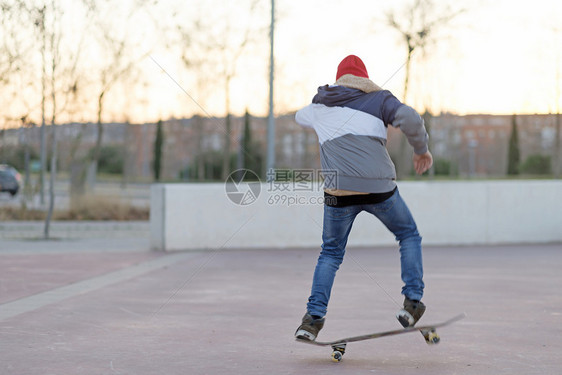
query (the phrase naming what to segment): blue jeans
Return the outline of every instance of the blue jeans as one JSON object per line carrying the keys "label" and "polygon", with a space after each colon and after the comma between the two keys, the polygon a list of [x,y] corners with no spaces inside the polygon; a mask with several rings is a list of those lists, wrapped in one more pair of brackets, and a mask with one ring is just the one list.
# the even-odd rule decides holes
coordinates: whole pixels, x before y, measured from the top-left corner
{"label": "blue jeans", "polygon": [[395,193],[389,198],[383,202],[375,204],[356,205],[341,207],[324,206],[323,233],[322,237],[323,243],[314,274],[311,294],[307,306],[308,312],[312,315],[325,316],[335,276],[343,260],[348,237],[355,219],[360,212],[365,211],[377,217],[394,235],[400,246],[401,276],[403,283],[402,294],[412,300],[421,300],[424,288],[421,239],[415,222],[407,206],[396,189]]}

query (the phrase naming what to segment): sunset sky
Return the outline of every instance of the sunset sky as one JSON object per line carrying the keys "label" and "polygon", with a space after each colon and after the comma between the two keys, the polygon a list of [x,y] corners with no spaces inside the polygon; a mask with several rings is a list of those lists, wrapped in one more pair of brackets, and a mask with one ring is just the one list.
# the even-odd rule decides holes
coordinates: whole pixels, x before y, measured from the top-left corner
{"label": "sunset sky", "polygon": [[[408,103],[420,110],[428,108],[437,113],[447,111],[463,114],[470,113],[543,113],[554,112],[562,105],[559,91],[562,84],[562,6],[559,0],[538,0],[532,3],[517,1],[475,1],[462,1],[463,12],[439,31],[435,43],[427,48],[426,53],[415,52]],[[278,20],[275,37],[276,74],[275,99],[277,112],[293,111],[308,104],[318,85],[334,82],[337,63],[348,54],[356,54],[363,59],[373,80],[402,99],[406,49],[398,33],[384,23],[385,11],[399,8],[409,1],[348,1],[345,6],[339,0],[309,0],[299,2],[289,1],[277,1]],[[264,115],[267,110],[267,50],[260,54],[261,70],[247,61],[253,56],[244,56],[239,67],[239,77],[233,81],[232,108],[239,114],[248,106],[253,113]],[[224,99],[220,99],[222,93],[218,93],[215,101],[205,103],[209,112],[220,114]],[[175,92],[175,100],[190,108],[189,98],[182,92]],[[154,59],[168,62],[164,56],[154,53]],[[174,96],[174,87],[170,86],[166,98]],[[437,4],[455,4],[450,2],[436,1]],[[180,114],[182,109],[171,109],[175,113]]]}
{"label": "sunset sky", "polygon": [[[462,8],[463,12],[437,31],[434,42],[423,51],[414,52],[407,103],[422,111],[427,108],[434,112],[512,114],[557,112],[562,106],[562,2],[555,0],[537,0],[533,2],[498,0],[475,0],[459,2],[434,0],[441,11],[448,5],[455,11]],[[225,114],[225,86],[221,79],[201,79],[202,73],[185,67],[182,63],[176,37],[170,31],[158,33],[149,26],[149,18],[158,19],[161,29],[176,21],[188,26],[198,19],[210,34],[221,34],[225,23],[231,26],[232,36],[252,25],[253,43],[246,47],[235,65],[235,74],[231,82],[231,111],[238,116],[247,108],[255,115],[266,115],[268,108],[268,78],[269,54],[268,33],[270,1],[261,0],[252,14],[248,15],[249,0],[220,1],[216,0],[198,1],[162,0],[154,11],[137,15],[135,19],[123,22],[129,34],[141,41],[137,49],[130,52],[144,57],[137,62],[140,72],[134,82],[112,88],[108,94],[104,121],[122,121],[126,118],[134,122],[156,121],[160,118],[188,117],[197,112],[219,117]],[[403,8],[413,0],[353,0],[345,2],[337,0],[308,0],[302,1],[276,0],[277,20],[275,32],[275,110],[277,114],[292,112],[308,104],[319,85],[334,83],[338,62],[348,54],[357,54],[365,63],[371,79],[403,100],[406,48],[399,34],[385,23],[386,12]],[[62,6],[68,7],[69,28],[79,28],[81,13],[71,1],[61,1]],[[95,100],[87,99],[79,120],[95,120]],[[87,64],[94,72],[99,52],[92,47],[87,54]],[[38,103],[37,90],[21,90],[26,103]],[[221,76],[213,70],[221,70],[209,60],[204,69],[208,77]],[[86,81],[94,88],[97,77],[92,74]],[[207,61],[203,53],[195,53],[200,61]],[[14,103],[10,110],[20,111],[20,104]],[[37,119],[38,110],[36,104],[32,115]],[[70,49],[76,43],[67,42]],[[235,37],[225,40],[238,42]]]}

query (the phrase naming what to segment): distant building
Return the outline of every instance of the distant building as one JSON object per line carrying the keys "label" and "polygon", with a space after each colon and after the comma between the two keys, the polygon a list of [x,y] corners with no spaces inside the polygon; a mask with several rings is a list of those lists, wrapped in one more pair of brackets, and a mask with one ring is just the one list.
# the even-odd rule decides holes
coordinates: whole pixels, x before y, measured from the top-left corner
{"label": "distant building", "polygon": [[[430,147],[435,159],[444,159],[453,164],[460,175],[495,176],[504,176],[507,169],[508,140],[511,132],[512,115],[470,115],[462,116],[445,113],[440,115],[426,118],[426,123],[430,133]],[[204,169],[206,161],[200,155],[221,155],[226,139],[224,118],[194,117],[187,119],[171,119],[164,121],[163,179],[176,179],[188,176],[187,171],[199,164]],[[152,163],[156,124],[108,123],[104,125],[102,145],[125,147],[125,173],[128,179],[150,179],[152,175]],[[311,129],[304,129],[295,123],[293,114],[279,116],[276,120],[276,168],[319,168],[320,163],[317,137]],[[556,114],[542,115],[517,115],[521,155],[521,160],[532,154],[552,155],[554,146]],[[84,157],[95,145],[97,134],[97,123],[72,123],[58,126],[59,169],[68,171],[72,157]],[[39,150],[40,128],[36,127],[27,129],[9,129],[2,132],[0,139],[0,147],[18,147],[28,142],[34,149]],[[252,117],[251,122],[252,137],[261,154],[265,156],[267,118]],[[236,158],[239,152],[244,125],[244,117],[233,117],[230,137],[232,157]],[[400,130],[389,128],[388,150],[393,158],[398,158],[400,151]],[[192,180],[204,177],[205,173],[201,172],[198,176],[191,176]],[[408,145],[407,152],[412,152]]]}

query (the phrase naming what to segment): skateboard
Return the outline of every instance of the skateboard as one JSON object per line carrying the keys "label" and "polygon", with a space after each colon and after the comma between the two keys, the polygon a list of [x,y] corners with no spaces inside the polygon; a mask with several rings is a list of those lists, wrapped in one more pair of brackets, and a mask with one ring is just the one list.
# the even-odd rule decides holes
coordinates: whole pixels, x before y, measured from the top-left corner
{"label": "skateboard", "polygon": [[463,313],[452,318],[444,322],[430,325],[417,326],[394,330],[363,335],[350,337],[332,341],[323,342],[297,338],[296,341],[317,346],[331,346],[333,351],[332,354],[332,360],[335,362],[340,362],[345,352],[346,346],[347,343],[361,341],[383,337],[396,335],[418,331],[422,334],[428,344],[439,344],[440,338],[436,331],[437,328],[445,326],[462,319],[467,315]]}

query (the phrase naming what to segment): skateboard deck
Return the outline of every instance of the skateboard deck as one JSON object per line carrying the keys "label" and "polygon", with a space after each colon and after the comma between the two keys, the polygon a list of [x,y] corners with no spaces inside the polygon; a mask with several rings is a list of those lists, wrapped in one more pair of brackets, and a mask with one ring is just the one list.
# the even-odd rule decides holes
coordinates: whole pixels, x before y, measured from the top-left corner
{"label": "skateboard deck", "polygon": [[347,343],[361,341],[383,337],[408,333],[417,331],[421,332],[428,344],[436,344],[440,341],[440,337],[436,334],[436,329],[440,327],[446,326],[464,318],[467,315],[463,313],[443,322],[435,324],[411,327],[362,335],[349,337],[332,341],[313,341],[305,339],[295,339],[299,342],[317,346],[331,346],[334,351],[332,354],[332,359],[337,362],[341,361]]}

